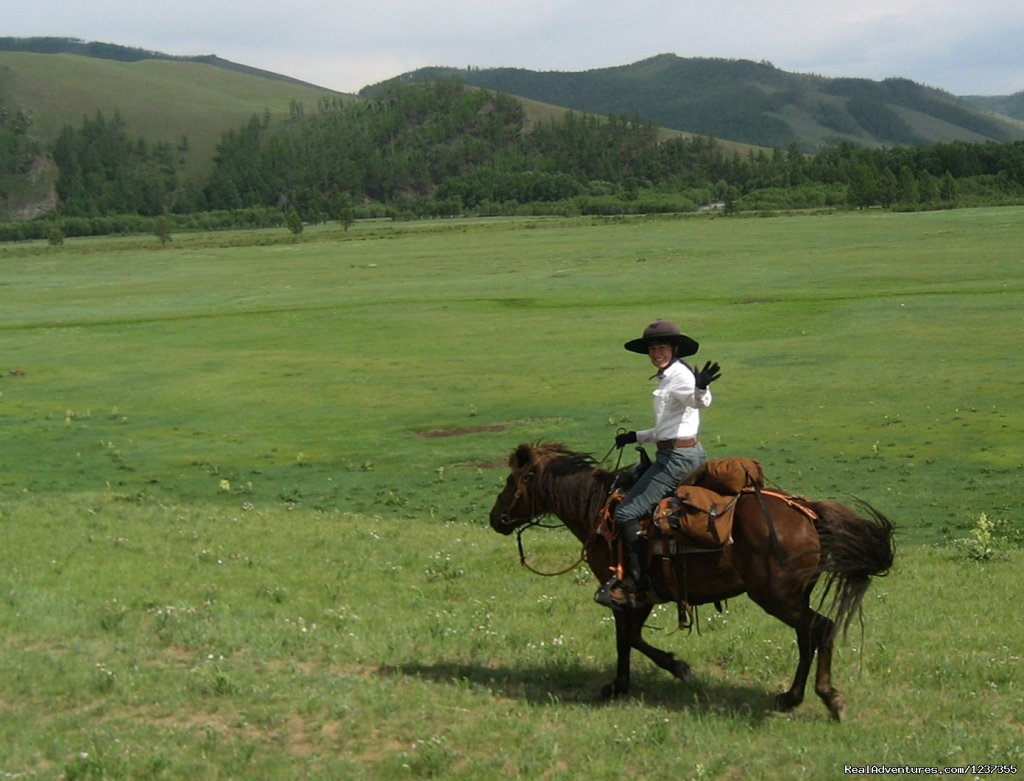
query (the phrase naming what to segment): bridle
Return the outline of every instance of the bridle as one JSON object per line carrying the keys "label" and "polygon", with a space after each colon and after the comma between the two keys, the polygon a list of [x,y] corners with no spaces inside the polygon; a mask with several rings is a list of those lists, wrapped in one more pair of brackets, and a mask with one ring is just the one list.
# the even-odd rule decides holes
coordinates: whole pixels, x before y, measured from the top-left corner
{"label": "bridle", "polygon": [[[511,526],[516,523],[515,519],[511,517],[513,509],[518,501],[526,494],[526,484],[534,477],[534,472],[530,471],[516,477],[516,490],[511,501],[506,510],[502,513],[500,521],[505,526]],[[529,526],[538,524],[535,520],[528,520],[523,523]]]}
{"label": "bridle", "polygon": [[[555,572],[545,572],[537,569],[528,563],[522,539],[523,533],[530,528],[555,529],[563,524],[544,523],[535,517],[524,521],[515,529],[520,560],[520,564],[534,574],[549,577],[563,575],[575,569],[586,560],[587,542],[582,545],[579,557],[574,563],[563,569]],[[535,471],[527,471],[520,475],[516,476],[516,490],[506,511],[502,513],[501,522],[504,526],[512,526],[516,521],[512,517],[512,512],[516,505],[526,494],[526,486],[534,476]],[[623,451],[620,447],[618,457],[613,471],[618,472],[622,459]],[[607,461],[616,446],[614,445],[597,464],[600,465]],[[608,492],[609,496],[617,489],[618,477]],[[623,433],[626,429],[619,429],[618,433]]]}
{"label": "bridle", "polygon": [[[586,561],[587,543],[582,544],[578,559],[568,566],[555,572],[547,572],[537,569],[527,561],[523,541],[523,535],[526,530],[532,528],[553,529],[558,528],[564,524],[544,523],[539,518],[535,517],[525,521],[515,529],[520,564],[534,574],[546,577],[554,577],[569,573]],[[513,509],[518,501],[526,495],[526,484],[534,477],[534,472],[530,471],[516,478],[516,490],[507,510],[501,515],[501,522],[506,526],[514,524],[515,520],[510,518]],[[607,460],[607,454],[602,461]]]}

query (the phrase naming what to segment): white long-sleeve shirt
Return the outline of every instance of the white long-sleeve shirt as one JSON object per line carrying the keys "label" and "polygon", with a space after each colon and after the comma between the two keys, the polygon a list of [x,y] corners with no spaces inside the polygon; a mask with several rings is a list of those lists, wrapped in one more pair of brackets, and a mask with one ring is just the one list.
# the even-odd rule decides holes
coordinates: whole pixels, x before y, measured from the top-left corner
{"label": "white long-sleeve shirt", "polygon": [[712,400],[710,388],[701,390],[696,387],[694,371],[678,359],[663,371],[658,386],[653,392],[653,401],[655,424],[653,428],[636,431],[639,444],[652,444],[658,441],[694,438],[698,436],[700,425],[700,409],[708,407]]}

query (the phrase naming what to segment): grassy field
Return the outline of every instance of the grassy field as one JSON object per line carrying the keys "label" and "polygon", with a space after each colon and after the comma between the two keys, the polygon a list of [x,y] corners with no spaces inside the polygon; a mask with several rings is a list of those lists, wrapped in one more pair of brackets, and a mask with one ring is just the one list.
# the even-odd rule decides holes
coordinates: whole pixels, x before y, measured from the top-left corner
{"label": "grassy field", "polygon": [[[1019,598],[1021,423],[1024,209],[906,215],[874,213],[768,219],[493,220],[308,228],[297,243],[285,232],[178,236],[164,249],[155,238],[68,240],[63,247],[6,245],[0,251],[0,778],[205,778],[596,777],[818,778],[842,776],[844,764],[945,765],[1021,762],[1024,744]],[[519,569],[513,544],[485,526],[509,451],[520,441],[556,439],[603,456],[617,427],[646,424],[648,366],[620,346],[654,317],[674,318],[724,370],[703,428],[710,456],[743,453],[763,460],[769,480],[812,497],[868,498],[900,525],[897,569],[868,592],[865,632],[853,631],[835,663],[837,684],[848,696],[849,719],[837,728],[813,696],[792,716],[769,715],[771,696],[789,683],[795,654],[789,630],[742,599],[700,615],[701,636],[674,633],[669,611],[655,615],[652,638],[693,662],[700,684],[688,688],[636,659],[636,698],[605,707],[595,701],[614,661],[610,619],[590,601],[594,585],[581,573],[541,580]],[[529,551],[552,568],[572,562],[578,550],[565,532],[528,536]]]}

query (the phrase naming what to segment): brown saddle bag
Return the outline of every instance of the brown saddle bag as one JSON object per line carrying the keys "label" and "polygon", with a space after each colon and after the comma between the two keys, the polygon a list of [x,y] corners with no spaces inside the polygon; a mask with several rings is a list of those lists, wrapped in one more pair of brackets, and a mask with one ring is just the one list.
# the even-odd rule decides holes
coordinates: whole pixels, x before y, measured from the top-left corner
{"label": "brown saddle bag", "polygon": [[[740,456],[731,456],[726,458],[709,460],[689,474],[671,495],[660,501],[655,507],[651,517],[654,532],[688,546],[705,549],[717,549],[730,542],[736,498],[746,487],[764,487],[764,475],[760,461]],[[597,532],[610,541],[617,535],[612,518],[616,508],[623,498],[623,492],[617,491],[608,498],[602,510]]]}
{"label": "brown saddle bag", "polygon": [[708,488],[692,485],[680,485],[674,494],[660,501],[656,507],[652,519],[654,525],[663,536],[697,548],[712,549],[719,548],[730,542],[733,518],[737,496],[725,496]]}
{"label": "brown saddle bag", "polygon": [[697,548],[718,549],[730,541],[735,505],[739,494],[748,487],[764,487],[763,469],[759,461],[741,456],[732,456],[720,459],[710,459],[687,476],[673,494],[659,502],[654,511],[652,521],[661,534]]}
{"label": "brown saddle bag", "polygon": [[741,456],[731,456],[720,459],[710,459],[692,472],[683,481],[683,485],[693,485],[702,486],[724,495],[734,495],[739,493],[745,488],[754,486],[764,488],[764,476],[763,469],[759,461]]}

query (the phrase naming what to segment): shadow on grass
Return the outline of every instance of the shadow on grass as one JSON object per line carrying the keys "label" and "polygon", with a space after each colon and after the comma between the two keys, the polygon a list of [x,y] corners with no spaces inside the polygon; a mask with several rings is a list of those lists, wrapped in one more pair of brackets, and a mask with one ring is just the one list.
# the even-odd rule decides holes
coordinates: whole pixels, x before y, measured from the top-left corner
{"label": "shadow on grass", "polygon": [[601,687],[613,678],[613,671],[600,672],[593,668],[572,664],[545,666],[493,667],[470,663],[444,662],[429,664],[411,662],[402,664],[382,666],[379,671],[380,675],[404,676],[483,691],[494,696],[521,700],[534,704],[600,706],[613,702],[633,702],[674,710],[687,710],[700,713],[716,713],[758,724],[773,715],[770,709],[773,695],[766,690],[716,681],[700,681],[690,684],[675,680],[657,670],[633,672],[631,692],[627,697],[609,701],[601,696]]}

